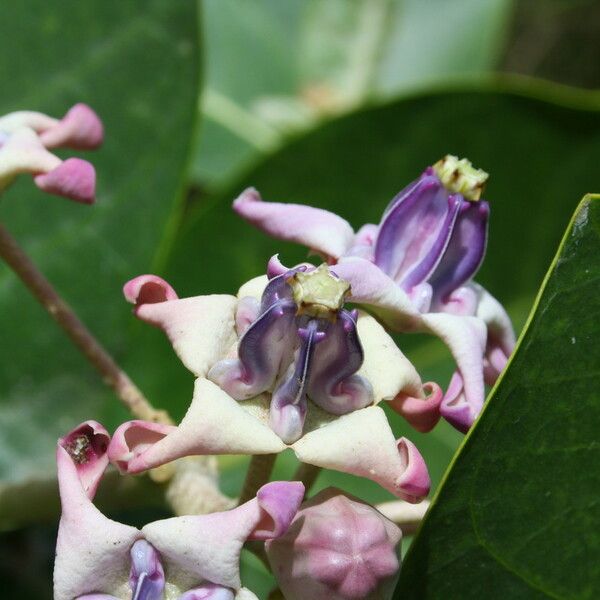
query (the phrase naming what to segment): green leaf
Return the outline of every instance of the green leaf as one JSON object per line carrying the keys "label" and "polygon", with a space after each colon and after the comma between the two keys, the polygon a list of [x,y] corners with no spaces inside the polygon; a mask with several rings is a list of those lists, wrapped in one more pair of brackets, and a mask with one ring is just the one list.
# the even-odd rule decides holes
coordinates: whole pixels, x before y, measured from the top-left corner
{"label": "green leaf", "polygon": [[[271,155],[222,193],[206,198],[186,220],[187,228],[170,263],[168,278],[182,296],[235,291],[242,282],[264,271],[267,259],[278,251],[286,265],[306,259],[305,249],[268,238],[232,214],[230,203],[246,186],[255,185],[266,200],[305,203],[329,209],[348,218],[355,228],[366,222],[377,222],[390,197],[448,151],[468,157],[492,174],[486,194],[492,209],[490,242],[486,260],[477,279],[506,305],[518,328],[522,324],[573,207],[564,198],[591,189],[597,177],[588,157],[600,154],[600,103],[597,95],[586,95],[539,84],[533,86],[509,79],[504,82],[418,95],[354,113],[322,125]],[[154,365],[145,376],[154,395],[172,398],[180,417],[191,398],[191,377],[183,370],[160,332],[146,328],[136,347],[140,365]],[[434,483],[439,481],[462,437],[443,422],[431,434],[416,434],[397,415],[391,415],[394,431],[413,440],[426,457]],[[446,387],[454,366],[447,350],[435,337],[403,335],[397,341],[426,379],[433,379]],[[336,474],[325,474],[318,479],[318,487],[334,482],[373,502],[390,498],[387,493],[371,483]],[[295,462],[283,456],[278,463],[278,476],[290,476]],[[234,491],[243,473],[240,466],[234,482],[227,476]],[[244,463],[227,460],[229,470]],[[540,99],[555,97],[555,102]]]}
{"label": "green leaf", "polygon": [[600,303],[600,195],[585,197],[574,216],[547,275],[512,360],[494,390],[479,421],[464,442],[406,558],[396,595],[397,599],[456,598],[565,598],[595,598],[600,587],[597,558],[600,553],[600,505],[597,498],[600,487],[598,428],[600,421],[600,352],[598,347]]}
{"label": "green leaf", "polygon": [[[110,351],[121,357],[125,351],[131,323],[130,309],[121,301],[121,285],[132,276],[150,270],[168,244],[166,224],[174,215],[195,122],[199,72],[197,14],[194,2],[152,0],[143,4],[110,0],[49,2],[34,0],[26,3],[8,3],[3,8],[0,24],[0,66],[4,82],[0,104],[0,114],[19,109],[35,109],[60,117],[74,102],[83,101],[95,108],[105,123],[106,141],[101,151],[84,154],[96,167],[98,178],[98,205],[88,208],[39,192],[25,175],[3,196],[0,203],[0,217],[28,253]],[[0,312],[2,316],[2,357],[0,375],[0,486],[26,482],[35,476],[53,474],[54,445],[58,436],[80,421],[90,418],[107,419],[107,427],[117,422],[114,408],[118,402],[63,334],[26,291],[13,273],[0,263]]]}
{"label": "green leaf", "polygon": [[195,160],[194,177],[202,186],[224,184],[247,162],[284,142],[291,132],[306,129],[319,121],[361,105],[375,97],[388,97],[412,87],[450,77],[476,74],[488,71],[495,65],[512,8],[512,0],[401,0],[288,0],[284,3],[277,0],[205,0],[206,20],[207,77],[203,105],[205,124]]}

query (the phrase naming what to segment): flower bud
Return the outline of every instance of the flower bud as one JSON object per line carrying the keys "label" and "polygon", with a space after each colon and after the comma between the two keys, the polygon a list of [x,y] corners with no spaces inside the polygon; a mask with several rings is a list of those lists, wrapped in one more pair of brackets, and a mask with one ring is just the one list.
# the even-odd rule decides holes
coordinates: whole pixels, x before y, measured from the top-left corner
{"label": "flower bud", "polygon": [[312,600],[385,600],[391,598],[400,566],[399,553],[402,533],[398,527],[371,506],[334,488],[329,488],[303,504],[284,537],[266,542],[267,556],[286,600],[302,600],[308,598]]}

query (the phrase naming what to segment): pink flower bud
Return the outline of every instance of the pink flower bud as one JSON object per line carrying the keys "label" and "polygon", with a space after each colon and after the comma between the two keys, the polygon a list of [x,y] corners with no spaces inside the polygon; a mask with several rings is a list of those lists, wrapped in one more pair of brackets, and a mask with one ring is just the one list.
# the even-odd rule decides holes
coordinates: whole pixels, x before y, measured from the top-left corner
{"label": "pink flower bud", "polygon": [[336,489],[329,488],[303,504],[285,535],[266,543],[268,558],[286,600],[302,600],[308,598],[312,600],[385,600],[391,598],[400,566],[399,553],[402,533],[398,527],[371,506]]}

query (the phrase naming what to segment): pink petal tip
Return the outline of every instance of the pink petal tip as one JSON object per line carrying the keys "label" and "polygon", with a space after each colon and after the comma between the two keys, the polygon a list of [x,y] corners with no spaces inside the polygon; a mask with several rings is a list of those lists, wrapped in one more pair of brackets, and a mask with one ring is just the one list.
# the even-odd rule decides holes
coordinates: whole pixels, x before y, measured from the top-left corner
{"label": "pink petal tip", "polygon": [[95,194],[96,176],[94,168],[90,163],[84,160],[76,158],[69,158],[50,172],[41,174],[34,177],[34,182],[39,188],[48,193],[65,197],[84,204],[92,204],[95,200]]}

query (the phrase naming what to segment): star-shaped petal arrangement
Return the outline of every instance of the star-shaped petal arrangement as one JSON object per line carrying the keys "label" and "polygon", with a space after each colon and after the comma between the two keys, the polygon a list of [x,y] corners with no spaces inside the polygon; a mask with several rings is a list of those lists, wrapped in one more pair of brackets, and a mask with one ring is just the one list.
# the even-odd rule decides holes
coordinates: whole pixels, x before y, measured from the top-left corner
{"label": "star-shaped petal arrangement", "polygon": [[297,482],[273,482],[262,487],[255,498],[233,510],[205,515],[183,516],[152,522],[140,529],[110,520],[93,505],[92,500],[108,462],[107,453],[110,438],[107,432],[99,423],[89,421],[79,426],[58,442],[57,461],[62,511],[57,543],[54,576],[54,600],[99,599],[128,600],[132,597],[141,600],[190,600],[200,598],[215,600],[257,600],[256,595],[241,586],[239,570],[240,554],[246,540],[266,541],[284,534],[302,501],[304,486]]}
{"label": "star-shaped petal arrangement", "polygon": [[[173,288],[155,276],[141,276],[129,282],[124,289],[126,298],[135,304],[136,316],[163,329],[185,365],[197,376],[193,400],[181,423],[176,427],[138,421],[127,422],[117,429],[109,449],[110,458],[123,472],[138,473],[186,455],[219,454],[273,454],[291,447],[301,462],[354,474],[374,480],[395,495],[414,502],[428,495],[430,481],[425,464],[414,444],[405,438],[395,439],[380,403],[385,400],[419,430],[429,430],[438,421],[441,390],[434,383],[422,384],[417,372],[377,321],[367,314],[340,309],[324,316],[326,302],[318,295],[330,285],[319,283],[305,299],[316,291],[320,307],[317,311],[295,304],[293,287],[298,275],[318,270],[306,264],[287,270],[274,258],[270,263],[270,277],[258,277],[241,287],[237,297],[221,295],[176,299]],[[332,285],[334,296],[348,284]],[[339,281],[339,277],[326,268],[326,276]],[[335,303],[326,310],[334,311]]]}

